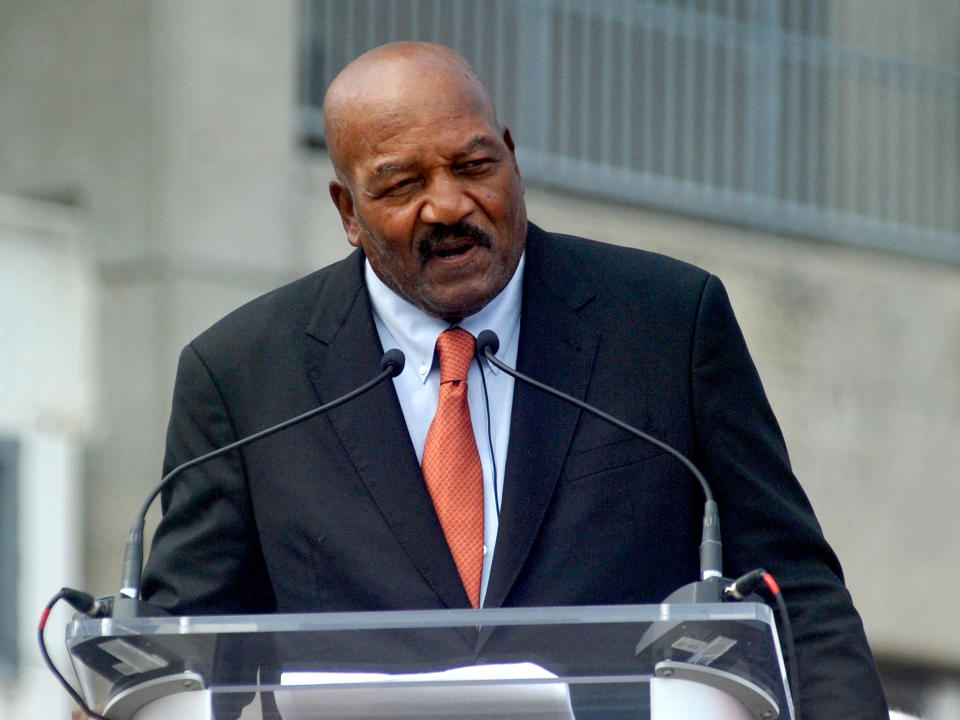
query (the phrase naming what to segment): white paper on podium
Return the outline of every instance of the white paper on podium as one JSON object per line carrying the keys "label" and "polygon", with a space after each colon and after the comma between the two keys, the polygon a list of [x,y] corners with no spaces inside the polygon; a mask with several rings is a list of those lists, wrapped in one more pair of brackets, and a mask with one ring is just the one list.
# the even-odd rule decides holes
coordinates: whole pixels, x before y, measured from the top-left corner
{"label": "white paper on podium", "polygon": [[286,672],[281,675],[281,686],[313,686],[309,688],[274,691],[276,702],[283,720],[352,720],[365,717],[395,720],[403,718],[456,718],[460,720],[490,720],[497,717],[527,720],[574,720],[567,684],[548,681],[558,676],[533,663],[470,665],[434,673],[409,674]]}

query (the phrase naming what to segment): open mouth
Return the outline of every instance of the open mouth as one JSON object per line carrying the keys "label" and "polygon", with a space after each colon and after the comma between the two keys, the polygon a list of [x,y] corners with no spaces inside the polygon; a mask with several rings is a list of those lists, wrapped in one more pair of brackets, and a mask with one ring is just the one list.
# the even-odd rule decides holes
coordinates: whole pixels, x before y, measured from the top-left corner
{"label": "open mouth", "polygon": [[439,247],[434,249],[434,256],[441,258],[447,258],[456,257],[464,254],[474,247],[474,245],[470,243],[465,243],[446,247]]}

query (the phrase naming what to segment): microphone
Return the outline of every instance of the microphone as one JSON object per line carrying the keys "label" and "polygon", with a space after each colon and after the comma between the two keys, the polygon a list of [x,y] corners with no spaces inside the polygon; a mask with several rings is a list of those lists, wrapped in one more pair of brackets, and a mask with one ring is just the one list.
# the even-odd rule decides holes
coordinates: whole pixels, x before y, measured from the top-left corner
{"label": "microphone", "polygon": [[[697,480],[701,486],[705,497],[702,538],[700,548],[700,580],[686,584],[664,599],[663,603],[719,603],[725,599],[746,600],[762,583],[766,583],[777,602],[782,620],[790,670],[791,693],[794,703],[795,717],[799,717],[799,688],[793,637],[786,605],[776,581],[764,569],[756,569],[733,581],[722,577],[722,553],[718,509],[708,482],[693,462],[679,451],[663,441],[642,431],[583,401],[534,379],[507,365],[495,357],[500,344],[496,333],[488,329],[479,333],[476,340],[477,358],[484,358],[492,365],[512,376],[546,393],[566,401],[623,430],[665,451],[679,461]],[[634,651],[637,656],[646,651],[675,627],[676,623],[653,623],[644,634]]]}
{"label": "microphone", "polygon": [[494,356],[499,348],[499,339],[494,331],[484,330],[477,337],[476,348],[477,355],[504,372],[542,391],[572,404],[642,440],[663,450],[675,458],[694,476],[701,486],[705,497],[702,538],[700,548],[700,581],[684,586],[666,598],[665,602],[719,602],[722,598],[722,589],[720,582],[722,575],[722,553],[718,509],[708,482],[696,466],[683,454],[665,442],[636,428],[581,400],[538,381],[507,365]]}
{"label": "microphone", "polygon": [[399,375],[404,368],[405,356],[399,349],[394,348],[385,352],[380,361],[381,372],[369,381],[342,396],[299,415],[250,435],[181,464],[166,474],[146,499],[128,533],[122,571],[120,592],[113,600],[113,605],[109,610],[115,617],[123,605],[122,615],[138,615],[149,611],[140,600],[140,587],[142,576],[143,554],[143,532],[147,511],[158,495],[176,478],[186,470],[238,448],[302,422],[339,406],[365,393],[385,380]]}

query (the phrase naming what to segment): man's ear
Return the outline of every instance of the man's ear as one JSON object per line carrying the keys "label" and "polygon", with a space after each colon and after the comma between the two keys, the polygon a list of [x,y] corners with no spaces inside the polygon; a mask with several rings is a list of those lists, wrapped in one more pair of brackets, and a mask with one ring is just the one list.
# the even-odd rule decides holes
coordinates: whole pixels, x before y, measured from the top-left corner
{"label": "man's ear", "polygon": [[520,176],[520,170],[515,154],[515,144],[509,129],[504,126],[502,132],[502,137],[505,144],[509,150],[511,158],[511,162],[517,175]]}
{"label": "man's ear", "polygon": [[360,247],[360,228],[351,191],[340,179],[335,179],[330,182],[329,188],[330,196],[340,215],[347,237],[348,242],[355,247]]}

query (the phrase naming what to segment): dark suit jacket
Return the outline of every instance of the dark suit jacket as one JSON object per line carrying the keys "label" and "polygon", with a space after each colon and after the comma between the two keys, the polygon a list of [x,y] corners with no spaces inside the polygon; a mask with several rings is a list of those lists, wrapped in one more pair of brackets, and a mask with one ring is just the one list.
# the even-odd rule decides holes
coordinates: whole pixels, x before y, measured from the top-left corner
{"label": "dark suit jacket", "polygon": [[[589,402],[666,441],[693,459],[711,483],[720,507],[726,576],[763,566],[777,578],[788,602],[799,651],[805,718],[881,718],[886,708],[859,618],[843,585],[840,567],[789,467],[788,454],[721,283],[705,271],[662,256],[544,232],[531,224],[528,234],[518,364],[521,371]],[[429,498],[394,390],[388,382],[349,404],[207,464],[164,494],[164,513],[149,560],[143,592],[151,601],[179,614],[465,607],[469,606]],[[520,382],[516,383],[500,528],[486,602],[487,607],[661,602],[675,588],[696,579],[703,495],[695,480],[671,456]],[[381,349],[362,275],[362,254],[357,252],[340,262],[266,295],[233,312],[187,346],[181,356],[168,435],[167,468],[342,395],[378,373]]]}

